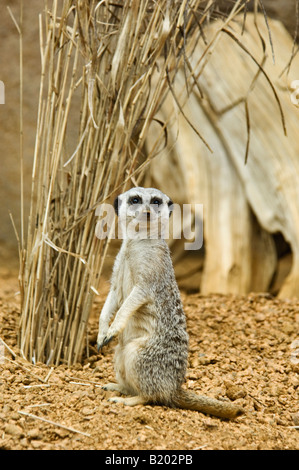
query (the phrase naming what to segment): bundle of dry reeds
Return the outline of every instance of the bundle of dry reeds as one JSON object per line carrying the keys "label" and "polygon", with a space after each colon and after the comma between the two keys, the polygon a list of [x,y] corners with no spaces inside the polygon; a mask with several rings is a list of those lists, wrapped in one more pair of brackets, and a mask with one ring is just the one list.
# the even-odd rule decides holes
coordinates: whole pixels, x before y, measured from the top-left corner
{"label": "bundle of dry reeds", "polygon": [[[19,347],[23,356],[33,362],[40,361],[50,364],[66,363],[70,365],[80,360],[86,336],[86,327],[101,273],[109,240],[99,240],[95,235],[96,218],[95,209],[100,203],[109,201],[111,196],[138,182],[147,164],[166,138],[165,125],[162,123],[148,154],[144,155],[144,143],[147,132],[179,66],[184,66],[186,76],[193,78],[188,59],[197,41],[203,37],[202,29],[214,3],[198,0],[113,0],[90,1],[54,0],[51,7],[46,3],[44,18],[40,17],[41,83],[32,183],[32,197],[27,240],[21,251],[21,276],[22,310],[19,329]],[[232,16],[236,13],[242,2],[237,1]]]}

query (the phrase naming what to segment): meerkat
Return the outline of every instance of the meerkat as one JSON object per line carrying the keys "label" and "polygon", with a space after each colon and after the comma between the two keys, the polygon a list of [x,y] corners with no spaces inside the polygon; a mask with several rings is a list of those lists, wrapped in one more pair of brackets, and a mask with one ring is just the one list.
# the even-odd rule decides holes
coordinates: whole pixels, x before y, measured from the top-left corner
{"label": "meerkat", "polygon": [[105,390],[117,391],[126,397],[115,396],[108,400],[131,406],[141,404],[157,404],[186,409],[195,410],[222,418],[234,418],[242,414],[243,410],[238,406],[229,402],[195,394],[182,388],[186,373],[188,356],[188,335],[186,329],[186,320],[168,246],[163,236],[163,228],[171,217],[173,203],[167,195],[157,189],[136,187],[127,191],[116,198],[114,208],[118,216],[123,237],[122,245],[114,263],[110,290],[99,318],[99,331],[97,340],[98,350],[109,343],[112,339],[118,337],[118,344],[115,349],[114,364],[117,383],[110,383],[104,386]]}

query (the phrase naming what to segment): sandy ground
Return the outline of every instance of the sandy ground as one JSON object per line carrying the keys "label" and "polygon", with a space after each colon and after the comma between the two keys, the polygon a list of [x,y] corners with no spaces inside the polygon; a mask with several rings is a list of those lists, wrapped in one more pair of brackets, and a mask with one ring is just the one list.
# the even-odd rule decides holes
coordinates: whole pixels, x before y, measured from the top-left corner
{"label": "sandy ground", "polygon": [[[185,387],[194,391],[227,400],[233,400],[244,407],[246,414],[231,422],[194,412],[158,406],[139,406],[132,408],[108,402],[106,398],[117,393],[103,391],[100,386],[114,379],[113,366],[113,343],[105,348],[102,354],[97,354],[95,346],[97,331],[97,317],[105,298],[97,298],[89,327],[89,358],[69,369],[62,365],[52,369],[41,364],[32,365],[10,354],[2,345],[0,351],[6,355],[0,359],[0,449],[76,449],[151,450],[282,449],[299,449],[299,407],[299,346],[295,342],[299,337],[299,301],[278,300],[268,295],[251,294],[245,297],[214,295],[204,297],[197,294],[188,295],[182,292],[190,338],[190,355]],[[16,277],[4,272],[0,280],[0,336],[13,351],[17,352],[16,333],[19,314],[18,285]]]}

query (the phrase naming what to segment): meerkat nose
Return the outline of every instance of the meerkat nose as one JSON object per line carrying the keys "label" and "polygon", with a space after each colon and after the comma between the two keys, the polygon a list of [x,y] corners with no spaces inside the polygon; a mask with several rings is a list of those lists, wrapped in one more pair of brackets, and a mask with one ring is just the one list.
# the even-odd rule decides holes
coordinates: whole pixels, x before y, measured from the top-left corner
{"label": "meerkat nose", "polygon": [[149,207],[145,207],[147,208],[144,208],[142,212],[143,216],[146,216],[148,220],[150,219],[151,215],[151,211]]}

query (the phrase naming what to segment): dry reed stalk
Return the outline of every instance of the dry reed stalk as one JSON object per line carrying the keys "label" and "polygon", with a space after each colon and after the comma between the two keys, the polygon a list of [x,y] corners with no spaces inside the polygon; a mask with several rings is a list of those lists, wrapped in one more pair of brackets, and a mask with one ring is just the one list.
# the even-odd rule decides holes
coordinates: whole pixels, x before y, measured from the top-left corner
{"label": "dry reed stalk", "polygon": [[[97,289],[109,241],[97,239],[95,235],[96,218],[94,210],[100,203],[108,201],[115,192],[124,190],[132,183],[138,183],[147,165],[165,138],[165,123],[161,127],[150,153],[144,156],[144,144],[148,129],[179,67],[185,64],[186,84],[192,75],[186,66],[189,57],[198,40],[203,40],[202,28],[216,2],[166,0],[92,1],[53,0],[51,7],[46,3],[45,20],[40,16],[41,81],[35,151],[32,178],[32,196],[27,241],[22,246],[22,256],[25,260],[21,278],[21,313],[18,342],[22,356],[33,362],[40,361],[50,364],[65,363],[69,365],[81,360],[87,324],[94,296]],[[240,10],[241,1],[237,1],[232,16]],[[71,148],[74,132],[77,143]]]}
{"label": "dry reed stalk", "polygon": [[83,432],[68,426],[47,419],[40,416],[36,415],[26,412],[22,411],[19,411],[17,412],[23,416],[42,421],[46,423],[63,429],[71,432],[83,435],[87,437],[90,437],[90,434]]}

